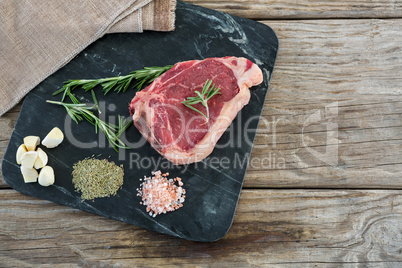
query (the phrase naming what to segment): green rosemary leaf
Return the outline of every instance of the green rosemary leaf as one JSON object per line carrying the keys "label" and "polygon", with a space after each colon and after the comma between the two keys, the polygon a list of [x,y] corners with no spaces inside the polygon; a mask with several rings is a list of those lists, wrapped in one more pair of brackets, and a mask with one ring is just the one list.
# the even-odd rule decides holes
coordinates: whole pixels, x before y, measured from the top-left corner
{"label": "green rosemary leaf", "polygon": [[189,101],[185,103],[188,105],[194,105],[199,103],[200,102],[202,101],[196,100],[192,101]]}
{"label": "green rosemary leaf", "polygon": [[64,100],[66,96],[66,95],[70,94],[70,90],[71,91],[69,87],[67,87],[63,93],[62,100],[63,102]]}
{"label": "green rosemary leaf", "polygon": [[76,87],[80,85],[82,85],[82,88],[86,91],[88,91],[92,89],[99,84],[99,81],[85,80],[77,80],[76,84],[75,82],[75,87]]}
{"label": "green rosemary leaf", "polygon": [[53,93],[52,95],[54,96],[60,94],[62,92],[66,91],[65,87],[64,86],[58,90],[54,92]]}
{"label": "green rosemary leaf", "polygon": [[92,90],[91,89],[91,94],[95,105],[98,105],[98,102],[94,91]]}
{"label": "green rosemary leaf", "polygon": [[72,94],[69,94],[69,96],[71,100],[74,104],[79,104],[79,102],[76,97]]}
{"label": "green rosemary leaf", "polygon": [[161,75],[173,67],[173,65],[167,65],[163,67],[144,67],[144,69],[134,71],[127,75],[123,76],[119,76],[106,78],[94,79],[83,79],[69,80],[64,82],[64,86],[60,89],[54,92],[53,95],[57,95],[63,92],[62,101],[63,102],[66,96],[70,94],[76,87],[82,87],[85,91],[89,91],[100,84],[105,95],[112,90],[116,91],[118,93],[122,91],[125,92],[129,87],[133,79],[138,82],[133,87],[140,91],[144,85],[152,82]]}
{"label": "green rosemary leaf", "polygon": [[[204,85],[204,86],[202,90],[202,95],[208,94],[207,93],[211,86],[212,82],[212,80],[207,80]],[[201,94],[197,91],[195,92],[199,95]]]}
{"label": "green rosemary leaf", "polygon": [[128,148],[120,138],[122,134],[129,126],[131,122],[126,123],[126,120],[122,121],[121,117],[119,115],[119,125],[115,125],[102,120],[98,117],[91,111],[95,108],[100,112],[98,102],[95,95],[94,91],[91,92],[95,104],[90,107],[85,104],[79,103],[77,99],[73,94],[69,93],[70,98],[73,103],[56,102],[56,101],[47,100],[48,103],[59,105],[63,106],[66,109],[67,113],[77,124],[85,118],[87,121],[95,126],[95,132],[97,133],[98,129],[103,132],[114,150],[118,151],[118,148]]}
{"label": "green rosemary leaf", "polygon": [[[201,94],[198,90],[193,92],[198,96],[192,97],[186,97],[188,98],[181,103],[185,105],[185,106],[201,114],[206,120],[204,124],[208,122],[209,120],[209,113],[208,100],[217,94],[221,94],[221,92],[219,92],[220,88],[216,88],[214,83],[212,86],[212,80],[207,79],[205,83],[201,92]],[[195,108],[196,107],[192,106],[198,103],[200,103],[205,107],[206,111],[206,114]]]}
{"label": "green rosemary leaf", "polygon": [[[126,92],[126,91],[131,83],[133,79],[133,77],[130,77],[127,81],[122,88],[123,88],[123,93]],[[120,91],[121,90],[117,91],[120,92]]]}
{"label": "green rosemary leaf", "polygon": [[70,110],[66,108],[66,110],[68,114],[76,123],[77,124],[83,119],[77,115],[76,115],[70,111]]}
{"label": "green rosemary leaf", "polygon": [[120,129],[118,133],[116,134],[119,136],[131,125],[132,121],[133,120],[128,120],[128,121],[127,123],[127,119],[122,118],[119,114],[119,129]]}
{"label": "green rosemary leaf", "polygon": [[117,84],[118,80],[111,80],[113,81],[109,81],[101,84],[105,95],[111,90],[112,90],[115,85]]}
{"label": "green rosemary leaf", "polygon": [[120,91],[121,93],[121,91],[125,85],[124,83],[117,83],[116,88],[115,86],[115,91],[119,93]]}

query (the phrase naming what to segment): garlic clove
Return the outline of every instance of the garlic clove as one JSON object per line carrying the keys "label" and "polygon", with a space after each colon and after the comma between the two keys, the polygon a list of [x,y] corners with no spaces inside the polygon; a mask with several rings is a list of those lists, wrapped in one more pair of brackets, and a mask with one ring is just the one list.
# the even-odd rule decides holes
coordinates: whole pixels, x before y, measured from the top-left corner
{"label": "garlic clove", "polygon": [[48,148],[53,148],[57,146],[62,142],[64,138],[64,134],[63,133],[58,127],[54,127],[47,135],[43,140],[41,144]]}
{"label": "garlic clove", "polygon": [[16,154],[16,160],[17,164],[21,164],[21,159],[22,155],[28,151],[25,145],[23,144],[21,144],[18,148]]}
{"label": "garlic clove", "polygon": [[34,167],[35,169],[39,169],[47,165],[48,161],[48,157],[46,153],[40,148],[39,147],[36,151],[38,154],[36,159],[34,163]]}
{"label": "garlic clove", "polygon": [[38,155],[39,154],[35,151],[29,151],[25,153],[21,156],[21,165],[25,167],[26,168],[33,168],[34,164],[35,161]]}
{"label": "garlic clove", "polygon": [[24,180],[25,183],[29,183],[36,182],[38,178],[38,172],[33,168],[28,168],[24,166],[21,166],[20,169],[23,176]]}
{"label": "garlic clove", "polygon": [[53,168],[49,166],[44,166],[41,170],[39,174],[38,183],[43,186],[48,186],[53,184],[55,180],[55,177]]}
{"label": "garlic clove", "polygon": [[37,136],[26,136],[24,139],[24,144],[27,150],[30,151],[35,151],[36,147],[40,142],[40,138]]}

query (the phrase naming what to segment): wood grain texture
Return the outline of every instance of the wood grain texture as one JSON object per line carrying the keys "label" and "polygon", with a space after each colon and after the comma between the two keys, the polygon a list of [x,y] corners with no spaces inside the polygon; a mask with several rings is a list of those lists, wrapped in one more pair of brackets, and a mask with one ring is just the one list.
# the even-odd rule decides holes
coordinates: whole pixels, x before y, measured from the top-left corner
{"label": "wood grain texture", "polygon": [[[377,19],[378,18],[402,18],[402,2],[393,0],[371,1],[247,1],[243,0],[219,1],[187,0],[189,2],[244,17],[263,20],[277,32],[280,43],[279,54],[255,142],[233,226],[224,238],[214,243],[196,243],[156,233],[134,226],[20,194],[9,188],[0,175],[0,267],[144,267],[176,266],[220,267],[402,267],[402,90],[402,19]],[[0,156],[3,156],[21,107],[20,104],[0,118]]]}
{"label": "wood grain texture", "polygon": [[402,188],[402,90],[402,39],[398,33],[402,31],[402,20],[318,20],[314,21],[274,21],[265,22],[277,32],[280,42],[279,54],[257,134],[245,183],[246,188],[267,187],[290,188]]}
{"label": "wood grain texture", "polygon": [[242,17],[261,20],[266,19],[293,19],[344,18],[391,18],[402,17],[402,2],[393,0],[371,1],[358,0],[346,1],[313,1],[305,0],[299,1],[283,0],[279,1],[269,0],[257,0],[252,1],[244,0],[226,0],[222,1],[200,0],[186,0],[186,2],[217,10]]}
{"label": "wood grain texture", "polygon": [[52,267],[57,265],[90,267],[113,266],[119,267],[142,266],[156,267],[163,264],[168,266],[197,264],[203,266],[208,265],[229,267],[260,266],[275,265],[296,267],[314,265],[343,265],[360,263],[366,267],[377,267],[388,264],[394,267],[402,266],[402,197],[399,191],[371,190],[362,191],[356,190],[343,191],[329,190],[325,191],[311,190],[243,190],[232,228],[224,238],[214,243],[196,243],[148,231],[137,227],[20,194],[10,190],[0,190],[0,212],[2,216],[0,223],[0,263],[7,266],[20,266],[31,267],[42,263]]}

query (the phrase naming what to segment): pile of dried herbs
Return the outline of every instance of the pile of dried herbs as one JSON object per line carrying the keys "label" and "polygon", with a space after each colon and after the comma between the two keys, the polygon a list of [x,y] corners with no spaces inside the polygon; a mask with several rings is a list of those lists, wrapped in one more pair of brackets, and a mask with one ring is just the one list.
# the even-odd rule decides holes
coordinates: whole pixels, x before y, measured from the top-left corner
{"label": "pile of dried herbs", "polygon": [[93,158],[86,158],[74,164],[72,173],[74,186],[77,192],[81,192],[81,197],[82,201],[87,200],[94,200],[95,198],[108,197],[115,194],[121,187],[123,183],[123,178],[124,174],[123,165],[118,166],[112,161],[110,162],[106,159],[100,160]]}

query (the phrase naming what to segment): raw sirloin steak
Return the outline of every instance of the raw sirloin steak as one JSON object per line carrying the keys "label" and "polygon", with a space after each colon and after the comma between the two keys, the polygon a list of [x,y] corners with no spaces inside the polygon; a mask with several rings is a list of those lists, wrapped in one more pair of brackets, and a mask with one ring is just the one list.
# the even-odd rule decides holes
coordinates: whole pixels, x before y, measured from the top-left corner
{"label": "raw sirloin steak", "polygon": [[[167,159],[177,165],[198,162],[208,156],[213,150],[216,143],[242,108],[249,102],[250,96],[249,88],[259,84],[263,81],[262,72],[258,66],[245,58],[225,57],[223,58],[210,58],[203,60],[194,60],[177,63],[168,71],[155,80],[151,85],[136,94],[129,107],[135,126],[154,148]],[[209,113],[209,119],[207,123],[205,118],[199,113],[181,103],[189,97],[196,96],[195,90],[201,92],[207,79],[212,80],[216,87],[220,88],[220,94],[215,95],[208,101]],[[192,106],[206,115],[206,107],[199,103]]]}

